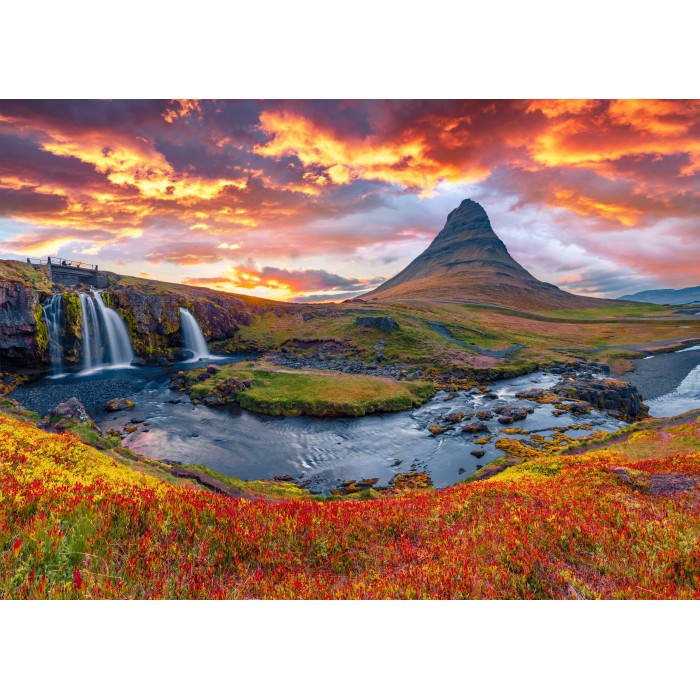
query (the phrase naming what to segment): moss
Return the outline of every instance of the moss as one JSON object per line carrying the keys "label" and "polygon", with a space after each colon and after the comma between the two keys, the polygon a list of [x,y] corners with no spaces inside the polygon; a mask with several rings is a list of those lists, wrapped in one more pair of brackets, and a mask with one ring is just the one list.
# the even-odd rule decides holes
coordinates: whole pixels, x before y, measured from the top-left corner
{"label": "moss", "polygon": [[261,413],[290,416],[303,415],[326,417],[345,415],[350,416],[361,416],[369,413],[405,410],[422,404],[434,394],[434,386],[426,382],[396,381],[392,379],[325,371],[291,371],[270,365],[257,365],[251,369],[240,363],[225,366],[215,375],[198,379],[202,374],[202,369],[195,369],[188,373],[194,383],[188,389],[193,400],[199,400],[223,388],[227,380],[237,379],[242,380],[253,379],[252,385],[236,392],[222,391],[218,392],[228,403],[236,401],[244,408]]}
{"label": "moss", "polygon": [[36,331],[35,336],[37,349],[36,353],[38,357],[44,357],[48,351],[49,345],[49,332],[43,314],[43,307],[37,302],[34,309],[34,315],[36,326]]}
{"label": "moss", "polygon": [[82,338],[82,310],[79,295],[72,292],[63,293],[63,325],[62,332],[64,352],[65,359],[74,363],[79,361],[79,350]]}

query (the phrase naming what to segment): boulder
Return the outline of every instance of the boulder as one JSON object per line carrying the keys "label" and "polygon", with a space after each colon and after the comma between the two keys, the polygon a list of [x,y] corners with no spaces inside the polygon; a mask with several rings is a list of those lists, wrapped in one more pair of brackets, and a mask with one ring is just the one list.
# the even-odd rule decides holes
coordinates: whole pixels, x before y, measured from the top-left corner
{"label": "boulder", "polygon": [[483,457],[485,455],[485,451],[480,449],[475,449],[471,451],[471,454],[476,457],[479,458]]}
{"label": "boulder", "polygon": [[135,404],[133,402],[127,399],[123,398],[113,398],[108,401],[104,409],[109,412],[115,412],[132,408]]}
{"label": "boulder", "polygon": [[362,316],[356,318],[356,324],[366,328],[375,328],[385,332],[390,332],[399,329],[399,324],[392,317],[384,316]]}
{"label": "boulder", "polygon": [[54,418],[76,420],[81,423],[91,423],[92,421],[84,406],[77,397],[73,397],[64,402],[60,403],[49,411],[49,416]]}
{"label": "boulder", "polygon": [[478,421],[474,421],[465,424],[462,428],[462,432],[475,434],[481,432],[490,432],[489,428],[485,424]]}

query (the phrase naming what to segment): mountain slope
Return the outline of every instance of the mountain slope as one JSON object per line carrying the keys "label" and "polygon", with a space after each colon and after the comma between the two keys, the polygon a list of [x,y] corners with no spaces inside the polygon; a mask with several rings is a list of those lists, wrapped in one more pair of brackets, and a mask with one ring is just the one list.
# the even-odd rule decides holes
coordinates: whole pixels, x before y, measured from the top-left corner
{"label": "mountain slope", "polygon": [[444,227],[426,250],[398,274],[373,291],[361,296],[365,300],[384,300],[408,298],[490,303],[521,308],[576,308],[609,305],[610,301],[574,295],[537,279],[511,257],[503,243],[493,231],[488,216],[482,206],[470,199],[466,199],[448,217]]}
{"label": "mountain slope", "polygon": [[622,301],[628,301],[643,302],[655,304],[677,304],[700,303],[700,286],[696,286],[677,290],[671,289],[646,290],[630,295],[626,295],[619,298]]}

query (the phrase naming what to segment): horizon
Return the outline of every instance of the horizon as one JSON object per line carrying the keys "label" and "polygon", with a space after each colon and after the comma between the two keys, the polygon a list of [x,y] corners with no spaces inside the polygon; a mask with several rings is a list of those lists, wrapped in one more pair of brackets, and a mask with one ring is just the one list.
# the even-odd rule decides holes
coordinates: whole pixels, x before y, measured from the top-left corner
{"label": "horizon", "polygon": [[432,242],[451,211],[467,198],[480,202],[512,256],[538,278],[572,293],[612,298],[649,289],[676,289],[700,285],[695,263],[700,256],[698,189],[700,166],[700,102],[689,100],[592,100],[302,101],[196,100],[36,101],[0,100],[0,257],[20,259],[50,255],[89,262],[116,273],[290,302],[342,301],[372,290],[404,268]]}

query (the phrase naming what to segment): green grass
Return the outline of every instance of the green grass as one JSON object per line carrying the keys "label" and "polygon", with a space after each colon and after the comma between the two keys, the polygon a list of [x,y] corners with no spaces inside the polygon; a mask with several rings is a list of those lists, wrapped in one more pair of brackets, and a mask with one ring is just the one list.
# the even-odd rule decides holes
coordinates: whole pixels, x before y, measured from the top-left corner
{"label": "green grass", "polygon": [[[217,385],[231,377],[254,380],[251,387],[238,393],[236,398],[242,407],[252,411],[274,415],[345,416],[359,416],[375,412],[395,411],[407,409],[420,405],[430,398],[436,389],[428,382],[399,381],[388,378],[320,371],[293,371],[266,365],[257,365],[252,368],[248,364],[239,363],[225,366],[215,375],[209,379],[193,384],[190,389],[192,399],[200,399],[211,393]],[[193,370],[190,375],[195,376],[202,370]]]}

